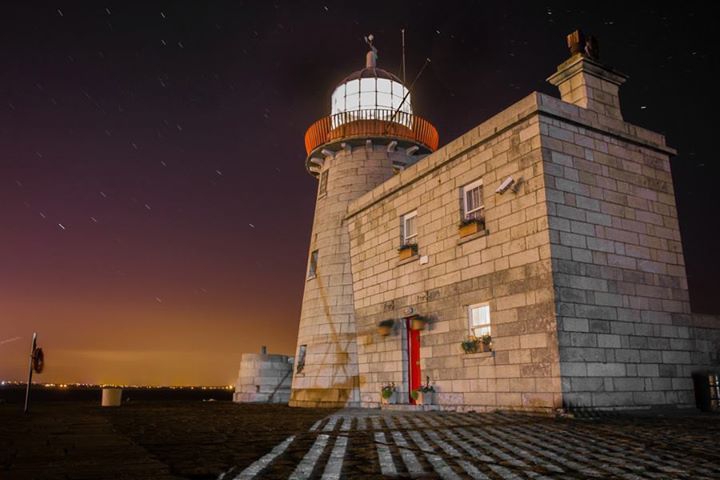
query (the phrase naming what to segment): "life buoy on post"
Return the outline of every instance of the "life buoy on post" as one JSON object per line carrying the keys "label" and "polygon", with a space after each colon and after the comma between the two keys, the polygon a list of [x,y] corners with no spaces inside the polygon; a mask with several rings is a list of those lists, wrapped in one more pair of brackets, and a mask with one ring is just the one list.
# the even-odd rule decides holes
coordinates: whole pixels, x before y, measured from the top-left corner
{"label": "life buoy on post", "polygon": [[37,332],[33,333],[32,341],[29,368],[28,380],[26,386],[25,398],[24,413],[28,413],[29,409],[30,390],[31,388],[33,371],[39,374],[44,370],[44,354],[42,348],[37,347]]}
{"label": "life buoy on post", "polygon": [[34,349],[32,356],[32,367],[34,371],[39,374],[43,372],[44,366],[44,353],[42,349],[38,347]]}

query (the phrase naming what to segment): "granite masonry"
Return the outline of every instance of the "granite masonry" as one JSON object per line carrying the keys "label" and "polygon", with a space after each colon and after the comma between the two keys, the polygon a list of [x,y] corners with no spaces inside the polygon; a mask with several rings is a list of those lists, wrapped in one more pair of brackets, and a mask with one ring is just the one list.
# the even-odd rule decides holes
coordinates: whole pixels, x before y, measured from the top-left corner
{"label": "granite masonry", "polygon": [[260,354],[244,353],[241,358],[241,363],[233,397],[233,401],[240,403],[288,403],[290,394],[293,359],[284,355],[274,354],[268,354],[264,346]]}
{"label": "granite masonry", "polygon": [[[620,409],[694,405],[692,372],[719,367],[720,318],[691,314],[669,159],[675,152],[661,135],[622,121],[619,87],[627,77],[601,63],[579,33],[569,36],[572,56],[547,80],[560,89],[561,99],[535,92],[441,148],[416,149],[394,136],[368,133],[361,143],[329,141],[308,147],[309,171],[320,178],[320,192],[309,253],[311,273],[307,281],[296,357],[304,367],[294,372],[291,406],[380,406],[382,387],[394,384],[401,403],[414,404],[411,392],[419,375],[435,389],[434,408],[457,410],[521,409],[546,411],[574,406]],[[466,353],[461,344],[478,331],[492,339],[489,350]],[[410,320],[419,315],[426,321],[414,353]],[[397,252],[411,237],[413,248],[409,256]],[[390,335],[378,334],[378,324],[391,325]],[[480,324],[472,312],[480,305],[485,313]],[[469,235],[461,226],[474,222],[478,229]]]}

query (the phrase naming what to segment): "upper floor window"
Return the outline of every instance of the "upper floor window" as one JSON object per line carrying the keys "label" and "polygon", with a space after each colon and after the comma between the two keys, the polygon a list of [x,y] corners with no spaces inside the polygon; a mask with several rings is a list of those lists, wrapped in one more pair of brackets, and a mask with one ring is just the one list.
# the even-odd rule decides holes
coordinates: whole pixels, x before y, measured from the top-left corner
{"label": "upper floor window", "polygon": [[325,170],[321,173],[319,183],[318,196],[322,196],[326,194],[327,193],[327,189],[328,175],[329,170]]}
{"label": "upper floor window", "polygon": [[314,250],[311,254],[310,259],[307,278],[310,279],[310,278],[314,278],[316,277],[318,258],[318,250]]}
{"label": "upper floor window", "polygon": [[307,348],[307,345],[304,344],[299,346],[298,353],[296,359],[296,373],[301,373],[304,368]]}
{"label": "upper floor window", "polygon": [[483,220],[483,211],[484,207],[483,200],[483,187],[482,180],[477,180],[462,187],[462,198],[463,220],[469,220],[474,219],[479,220]]}
{"label": "upper floor window", "polygon": [[402,216],[401,226],[402,228],[402,241],[403,245],[416,244],[417,242],[417,210],[409,213]]}
{"label": "upper floor window", "polygon": [[469,322],[470,334],[478,338],[482,337],[482,336],[491,334],[490,319],[490,307],[486,304],[470,305],[468,309],[469,317]]}

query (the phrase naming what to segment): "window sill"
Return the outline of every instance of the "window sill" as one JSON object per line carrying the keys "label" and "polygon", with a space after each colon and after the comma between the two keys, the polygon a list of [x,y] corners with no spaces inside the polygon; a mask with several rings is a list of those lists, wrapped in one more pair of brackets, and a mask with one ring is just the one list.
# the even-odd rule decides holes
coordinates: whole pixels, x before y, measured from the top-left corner
{"label": "window sill", "polygon": [[466,358],[481,358],[492,357],[496,356],[494,351],[489,351],[487,352],[465,353],[463,353],[463,357]]}
{"label": "window sill", "polygon": [[457,245],[461,245],[468,242],[485,236],[489,234],[489,230],[485,229],[469,235],[462,237],[457,240]]}
{"label": "window sill", "polygon": [[314,275],[306,277],[306,281],[308,281],[313,280],[317,278],[317,275]]}
{"label": "window sill", "polygon": [[397,265],[398,266],[399,266],[411,263],[418,260],[420,256],[418,255],[420,254],[416,254],[404,259],[398,260]]}

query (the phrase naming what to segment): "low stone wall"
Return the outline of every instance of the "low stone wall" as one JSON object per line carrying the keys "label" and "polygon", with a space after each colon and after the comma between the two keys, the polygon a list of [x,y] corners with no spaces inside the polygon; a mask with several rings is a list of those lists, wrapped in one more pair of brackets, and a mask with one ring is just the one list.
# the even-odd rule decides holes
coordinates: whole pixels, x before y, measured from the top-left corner
{"label": "low stone wall", "polygon": [[262,354],[244,353],[241,358],[241,363],[233,400],[240,403],[288,403],[290,396],[292,377],[293,358],[284,355],[272,354]]}

